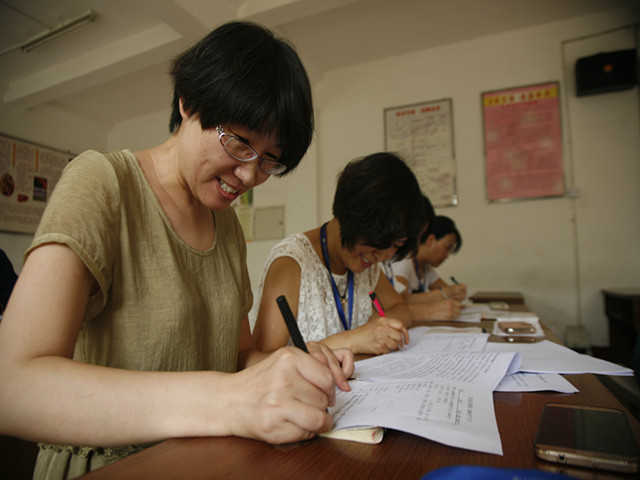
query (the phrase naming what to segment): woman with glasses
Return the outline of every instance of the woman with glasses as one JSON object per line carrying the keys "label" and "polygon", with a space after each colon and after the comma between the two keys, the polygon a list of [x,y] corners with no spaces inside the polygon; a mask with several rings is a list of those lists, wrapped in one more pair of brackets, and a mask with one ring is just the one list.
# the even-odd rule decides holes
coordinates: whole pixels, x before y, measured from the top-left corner
{"label": "woman with glasses", "polygon": [[0,326],[0,423],[3,433],[42,443],[34,478],[73,478],[169,437],[235,435],[279,443],[310,439],[315,433],[331,429],[332,419],[325,409],[335,398],[335,386],[349,390],[346,380],[354,368],[350,352],[332,352],[323,345],[309,344],[310,355],[289,347],[267,356],[254,349],[247,316],[252,304],[244,235],[230,203],[246,191],[265,182],[272,175],[284,175],[294,170],[310,144],[313,127],[313,111],[308,77],[293,47],[256,24],[233,22],[220,27],[175,59],[171,71],[174,87],[169,140],[145,151],[85,152],[68,164],[46,208]]}
{"label": "woman with glasses", "polygon": [[395,280],[406,287],[404,293],[414,318],[418,320],[453,320],[459,317],[462,310],[462,302],[467,296],[467,285],[457,283],[450,285],[439,276],[436,270],[452,253],[456,253],[460,250],[462,243],[462,238],[453,220],[448,217],[439,215],[435,217],[420,236],[420,241],[417,253],[411,257],[392,264]]}
{"label": "woman with glasses", "polygon": [[402,258],[416,249],[418,236],[426,221],[422,206],[422,194],[415,176],[402,159],[391,153],[377,153],[348,164],[339,177],[333,204],[333,219],[314,229],[288,237],[273,248],[266,262],[250,315],[258,348],[268,353],[289,343],[289,335],[275,300],[282,294],[287,298],[298,323],[301,334],[306,341],[320,342],[332,348],[348,348],[354,353],[381,354],[396,350],[409,342],[407,328],[411,323],[411,314],[404,299],[393,287],[380,267],[381,262],[393,258]]}

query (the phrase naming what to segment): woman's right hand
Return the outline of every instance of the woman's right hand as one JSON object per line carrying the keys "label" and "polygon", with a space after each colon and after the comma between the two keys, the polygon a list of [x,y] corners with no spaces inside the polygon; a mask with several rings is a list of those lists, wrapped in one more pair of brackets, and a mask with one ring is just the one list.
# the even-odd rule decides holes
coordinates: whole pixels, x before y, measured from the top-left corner
{"label": "woman's right hand", "polygon": [[467,286],[463,284],[458,284],[454,285],[450,285],[443,288],[449,298],[455,300],[462,301],[466,299],[467,295]]}
{"label": "woman's right hand", "polygon": [[377,355],[391,352],[396,350],[409,343],[409,334],[407,329],[402,321],[395,318],[374,316],[367,323],[349,332],[353,338],[348,342],[352,345],[351,349],[356,353]]}
{"label": "woman's right hand", "polygon": [[463,307],[460,301],[452,299],[448,299],[430,303],[424,303],[424,314],[420,316],[426,320],[434,320],[447,321],[454,320],[460,316]]}
{"label": "woman's right hand", "polygon": [[330,429],[333,424],[333,418],[327,412],[327,408],[335,403],[335,385],[334,376],[329,367],[301,350],[291,347],[284,347],[277,350],[262,361],[233,375],[232,389],[234,398],[228,412],[229,427],[234,435],[261,440],[273,444],[279,444],[305,440]]}

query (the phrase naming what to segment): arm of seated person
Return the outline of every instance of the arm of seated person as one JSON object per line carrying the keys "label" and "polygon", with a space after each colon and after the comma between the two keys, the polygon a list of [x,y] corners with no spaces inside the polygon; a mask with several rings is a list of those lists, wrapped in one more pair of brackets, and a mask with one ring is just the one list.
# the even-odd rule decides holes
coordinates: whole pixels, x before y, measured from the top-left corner
{"label": "arm of seated person", "polygon": [[[238,373],[211,371],[174,372],[154,371],[137,371],[93,365],[73,360],[75,343],[83,321],[88,298],[95,284],[92,274],[70,248],[57,244],[47,244],[37,248],[28,256],[0,326],[0,433],[34,441],[71,445],[123,445],[149,443],[173,437],[237,435],[273,443],[283,443],[311,438],[316,433],[330,429],[333,421],[325,409],[335,401],[335,383],[331,370],[314,358],[295,348],[284,348]],[[247,345],[248,324],[243,329],[242,345]]]}
{"label": "arm of seated person", "polygon": [[[240,357],[246,366],[264,359],[265,353],[269,353],[288,345],[290,334],[276,301],[279,296],[285,295],[294,317],[298,316],[300,280],[300,266],[295,260],[289,257],[280,257],[273,261],[265,277],[261,300],[252,337],[250,332],[249,321],[243,327],[244,333],[250,333],[242,337],[248,339],[240,348],[241,353]],[[329,367],[334,374],[336,385],[343,390],[349,389],[346,379],[350,377],[353,371],[353,356],[351,352],[342,350],[345,346],[337,346],[332,350],[313,342],[307,342],[307,348],[312,356]]]}
{"label": "arm of seated person", "polygon": [[450,299],[432,302],[413,303],[409,304],[414,320],[441,321],[449,321],[457,319],[460,315],[462,310],[462,305],[460,301]]}
{"label": "arm of seated person", "polygon": [[293,314],[297,319],[298,313],[301,272],[299,264],[293,259],[289,257],[279,257],[272,262],[266,274],[264,281],[262,295],[253,332],[253,336],[256,348],[262,352],[272,352],[279,348],[288,345],[290,335],[276,300],[281,295],[285,296]]}
{"label": "arm of seated person", "polygon": [[429,286],[430,291],[429,293],[435,294],[434,297],[440,296],[440,298],[453,299],[458,301],[462,301],[466,299],[467,295],[467,286],[464,284],[449,285],[440,277]]}
{"label": "arm of seated person", "polygon": [[385,316],[380,316],[375,310],[366,324],[351,330],[339,333],[331,336],[321,341],[333,348],[348,348],[356,354],[381,354],[396,350],[409,343],[409,334],[407,327],[411,325],[413,318],[409,309],[402,295],[397,292],[385,275],[381,274],[374,290],[385,312]]}
{"label": "arm of seated person", "polygon": [[416,304],[428,302],[438,302],[444,299],[441,292],[439,289],[430,290],[423,292],[412,293],[408,287],[408,280],[404,277],[400,276],[396,276],[396,278],[399,282],[407,287],[402,293],[408,305],[409,304]]}

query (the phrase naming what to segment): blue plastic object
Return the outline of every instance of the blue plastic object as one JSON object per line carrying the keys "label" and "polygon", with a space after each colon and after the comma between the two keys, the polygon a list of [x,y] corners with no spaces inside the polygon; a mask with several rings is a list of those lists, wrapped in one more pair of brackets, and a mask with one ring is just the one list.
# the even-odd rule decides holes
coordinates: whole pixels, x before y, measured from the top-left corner
{"label": "blue plastic object", "polygon": [[429,472],[422,477],[421,480],[569,480],[574,477],[571,477],[561,474],[532,469],[519,469],[497,468],[477,466],[452,466],[442,468]]}

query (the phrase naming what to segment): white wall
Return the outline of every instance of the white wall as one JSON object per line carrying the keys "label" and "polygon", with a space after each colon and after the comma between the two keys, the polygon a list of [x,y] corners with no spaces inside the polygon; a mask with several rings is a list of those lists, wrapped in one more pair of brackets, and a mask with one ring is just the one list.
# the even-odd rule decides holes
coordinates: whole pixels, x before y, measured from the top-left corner
{"label": "white wall", "polygon": [[[383,112],[384,108],[452,97],[459,204],[438,211],[457,220],[465,242],[460,253],[444,263],[440,273],[446,278],[452,274],[469,285],[471,290],[520,290],[525,294],[528,305],[561,336],[566,326],[582,322],[588,329],[593,345],[607,345],[607,328],[599,289],[608,286],[640,286],[640,164],[638,86],[634,90],[580,98],[574,97],[571,72],[575,58],[603,51],[629,48],[630,33],[595,35],[639,20],[612,12],[413,53],[326,73],[314,89],[317,123],[315,142],[298,171],[286,179],[272,179],[254,193],[254,207],[285,205],[285,234],[307,230],[330,218],[336,176],[344,165],[353,158],[384,149]],[[564,198],[535,200],[489,205],[486,200],[480,93],[486,91],[548,81],[560,81],[567,185],[575,185],[581,195],[575,200]],[[161,112],[124,122],[110,130],[54,114],[30,117],[0,110],[0,131],[59,148],[81,151],[86,148],[139,149],[162,142],[167,136],[168,112]],[[261,241],[248,244],[249,266],[252,282],[255,286],[265,258],[275,241]],[[31,237],[0,233],[0,245],[16,263]]]}
{"label": "white wall", "polygon": [[[329,72],[315,89],[318,120],[319,163],[321,167],[319,204],[322,218],[329,217],[336,173],[352,158],[384,149],[384,108],[452,97],[458,181],[459,206],[439,209],[439,213],[455,218],[464,239],[462,250],[439,269],[444,279],[452,274],[470,286],[471,292],[482,290],[517,290],[524,293],[527,303],[560,336],[567,325],[585,324],[593,345],[608,345],[607,324],[599,288],[640,285],[640,196],[640,157],[637,89],[577,99],[573,91],[573,64],[577,57],[629,47],[630,33],[600,36],[569,43],[564,42],[632,23],[625,15],[613,12],[474,40]],[[560,80],[561,96],[570,100],[562,104],[565,168],[568,174],[575,170],[575,184],[581,197],[530,200],[501,204],[487,204],[486,197],[480,94],[485,91],[539,83]],[[567,175],[567,185],[572,185],[573,176]],[[574,218],[578,229],[574,234]],[[565,68],[570,72],[565,80]]]}
{"label": "white wall", "polygon": [[[595,341],[603,331],[604,317],[600,289],[640,285],[640,117],[638,89],[614,93],[584,97],[575,97],[575,85],[571,83],[567,100],[570,113],[568,135],[573,141],[567,148],[575,166],[575,183],[580,195],[575,202],[576,234],[575,250],[578,262],[579,310],[582,320]],[[635,48],[637,32],[632,29],[623,29],[592,37],[566,42],[563,47],[567,66],[572,66],[578,58],[606,51]]]}

